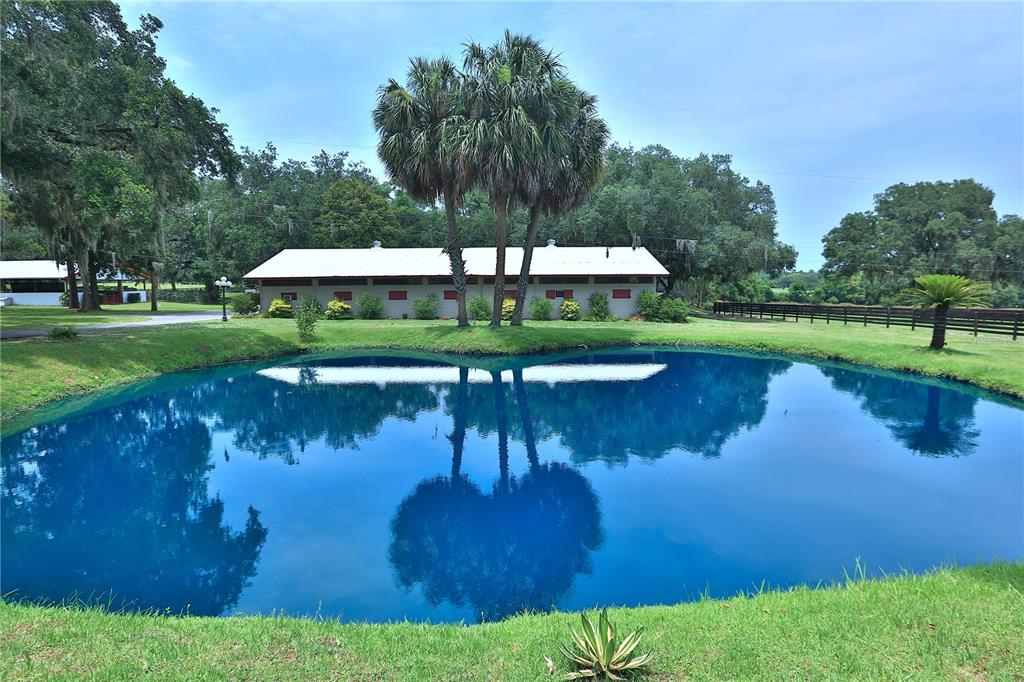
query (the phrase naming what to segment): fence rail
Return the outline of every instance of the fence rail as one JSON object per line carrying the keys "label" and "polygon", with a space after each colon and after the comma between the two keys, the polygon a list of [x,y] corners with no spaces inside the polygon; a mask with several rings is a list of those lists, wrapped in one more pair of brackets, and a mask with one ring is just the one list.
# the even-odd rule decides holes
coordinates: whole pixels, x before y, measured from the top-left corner
{"label": "fence rail", "polygon": [[[812,324],[816,322],[849,324],[897,326],[932,328],[934,321],[934,311],[907,307],[890,307],[800,304],[782,303],[748,303],[715,301],[714,314],[740,316],[764,319],[792,320],[799,322],[801,318],[809,320]],[[976,337],[979,333],[1009,335],[1015,341],[1024,331],[1024,310],[961,308],[948,310],[946,329],[972,332]]]}

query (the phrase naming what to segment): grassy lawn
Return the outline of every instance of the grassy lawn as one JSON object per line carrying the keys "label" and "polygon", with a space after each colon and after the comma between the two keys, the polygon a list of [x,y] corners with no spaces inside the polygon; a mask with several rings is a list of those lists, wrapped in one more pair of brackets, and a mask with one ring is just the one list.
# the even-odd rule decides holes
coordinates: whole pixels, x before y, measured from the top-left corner
{"label": "grassy lawn", "polygon": [[17,414],[59,398],[112,387],[163,373],[245,359],[263,358],[304,351],[326,351],[365,348],[388,348],[467,353],[521,353],[611,345],[662,344],[717,346],[829,358],[962,380],[1024,398],[1024,342],[1007,338],[950,332],[950,347],[938,352],[927,349],[930,331],[800,323],[756,323],[694,318],[689,324],[554,322],[529,323],[523,327],[492,330],[481,324],[461,330],[451,321],[323,321],[318,325],[316,338],[311,343],[299,343],[293,320],[245,319],[220,322],[128,329],[81,337],[75,341],[28,340],[3,342],[0,352],[0,417],[5,425]]}
{"label": "grassy lawn", "polygon": [[220,312],[221,305],[171,302],[158,302],[159,311],[155,314],[151,311],[149,302],[105,306],[100,312],[83,313],[56,306],[13,306],[0,308],[0,327],[7,329],[29,329],[124,322],[125,314],[139,320],[148,319],[154,315],[170,313],[205,312]]}
{"label": "grassy lawn", "polygon": [[[771,592],[724,601],[710,600],[673,606],[612,610],[613,623],[622,630],[645,625],[643,648],[653,650],[657,657],[644,679],[667,680],[696,679],[948,679],[952,680],[1021,679],[1024,666],[1024,563],[939,571],[923,576],[871,581],[857,580],[824,589]],[[551,680],[568,671],[555,646],[568,638],[566,624],[577,622],[574,615],[561,613],[519,616],[494,624],[439,626],[411,624],[368,625],[281,618],[210,618],[109,614],[99,611],[0,604],[0,679],[193,679],[303,680],[308,679],[393,680]],[[543,656],[555,660],[556,676],[548,674]]]}

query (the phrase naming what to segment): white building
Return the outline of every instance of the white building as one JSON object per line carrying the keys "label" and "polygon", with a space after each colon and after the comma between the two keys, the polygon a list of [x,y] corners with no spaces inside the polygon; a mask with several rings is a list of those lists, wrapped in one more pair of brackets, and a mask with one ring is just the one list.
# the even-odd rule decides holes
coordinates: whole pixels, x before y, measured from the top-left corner
{"label": "white building", "polygon": [[[441,305],[439,316],[453,319],[457,314],[456,297],[451,278],[448,256],[440,248],[384,248],[377,241],[371,249],[285,249],[244,276],[248,283],[258,288],[262,311],[276,298],[294,301],[306,296],[315,296],[323,308],[333,297],[352,302],[354,309],[360,295],[368,291],[383,302],[385,316],[392,318],[414,317],[412,306],[414,299],[436,294]],[[620,318],[636,314],[636,298],[642,290],[656,291],[656,278],[668,276],[667,270],[643,247],[558,247],[550,240],[548,246],[534,249],[526,305],[534,297],[553,298],[553,317],[557,317],[559,304],[568,297],[577,300],[586,314],[588,297],[595,291],[607,292],[611,313]],[[463,249],[468,279],[467,298],[482,296],[490,301],[493,295],[496,249],[489,247]],[[506,296],[514,297],[523,251],[521,247],[509,247],[506,252]]]}
{"label": "white building", "polygon": [[[68,285],[66,265],[46,260],[12,261],[0,261],[0,306],[13,305],[48,306],[57,306],[62,305],[60,298],[67,289]],[[102,305],[135,302],[143,302],[147,300],[146,291],[127,290],[123,289],[123,282],[132,280],[128,275],[119,272],[99,277],[99,281],[111,281],[117,283],[117,291],[102,291]]]}
{"label": "white building", "polygon": [[29,261],[0,261],[0,305],[18,305],[51,306],[61,305],[60,298],[67,286],[67,267],[54,261],[31,260]]}

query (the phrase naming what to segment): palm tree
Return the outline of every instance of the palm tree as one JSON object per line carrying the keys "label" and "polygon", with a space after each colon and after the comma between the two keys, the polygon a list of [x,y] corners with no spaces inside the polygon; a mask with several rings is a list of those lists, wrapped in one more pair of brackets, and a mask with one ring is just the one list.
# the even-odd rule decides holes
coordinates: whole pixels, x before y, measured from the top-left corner
{"label": "palm tree", "polygon": [[515,35],[506,30],[503,40],[488,48],[472,42],[466,46],[464,58],[465,81],[464,94],[469,119],[463,131],[460,156],[472,169],[473,174],[488,192],[496,217],[496,264],[491,328],[500,326],[501,305],[504,295],[507,218],[524,196],[537,196],[542,182],[543,139],[530,112],[538,110],[552,83],[561,79],[564,70],[557,58],[530,36]]}
{"label": "palm tree", "polygon": [[904,297],[917,307],[934,309],[933,333],[930,345],[931,349],[942,349],[945,345],[946,322],[948,310],[952,307],[988,307],[987,300],[991,291],[989,284],[975,281],[959,275],[933,274],[915,277],[918,287],[904,290]]}
{"label": "palm tree", "polygon": [[378,155],[392,181],[418,200],[432,202],[442,197],[445,207],[448,235],[447,251],[457,299],[459,327],[468,326],[466,303],[466,276],[455,212],[466,187],[464,170],[467,166],[454,155],[458,129],[466,123],[460,107],[459,93],[461,77],[451,60],[444,57],[434,60],[412,59],[404,87],[393,79],[379,88],[378,103],[373,112],[374,125],[380,136]]}
{"label": "palm tree", "polygon": [[604,152],[610,133],[604,120],[597,116],[596,97],[578,89],[565,79],[553,88],[547,115],[541,119],[541,129],[547,158],[541,166],[545,175],[539,193],[532,198],[530,217],[524,242],[522,263],[517,285],[517,297],[511,320],[511,325],[521,325],[539,219],[542,212],[553,218],[577,208],[587,199],[604,176]]}

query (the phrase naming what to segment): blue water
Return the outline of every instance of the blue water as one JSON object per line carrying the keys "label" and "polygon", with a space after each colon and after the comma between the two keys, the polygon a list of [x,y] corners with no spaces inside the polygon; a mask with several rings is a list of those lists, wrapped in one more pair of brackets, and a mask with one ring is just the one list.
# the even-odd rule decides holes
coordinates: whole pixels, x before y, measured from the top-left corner
{"label": "blue water", "polygon": [[8,597],[47,602],[75,598],[120,607],[214,615],[273,613],[361,620],[479,621],[532,609],[673,603],[698,597],[839,580],[858,562],[871,574],[1024,557],[1024,413],[1019,404],[961,386],[866,370],[728,353],[627,350],[489,362],[486,369],[459,368],[456,358],[385,356],[309,358],[169,376],[76,408],[65,405],[51,420],[3,438],[1,589]]}

